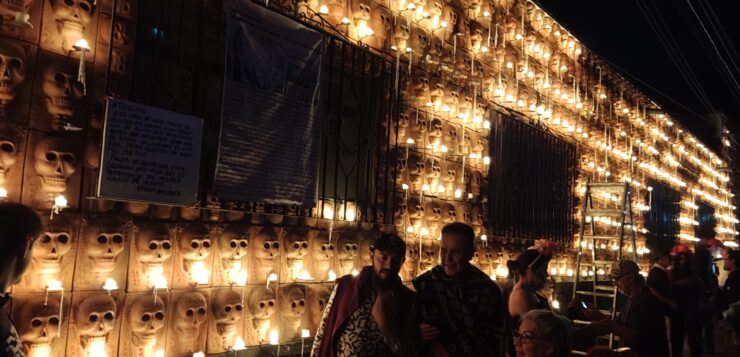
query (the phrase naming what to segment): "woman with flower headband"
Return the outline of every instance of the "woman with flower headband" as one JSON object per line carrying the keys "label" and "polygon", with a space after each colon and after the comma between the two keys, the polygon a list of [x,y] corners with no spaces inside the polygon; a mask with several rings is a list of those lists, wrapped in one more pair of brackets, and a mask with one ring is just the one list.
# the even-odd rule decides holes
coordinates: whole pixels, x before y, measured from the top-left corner
{"label": "woman with flower headband", "polygon": [[511,317],[516,321],[528,311],[538,309],[550,309],[547,298],[540,294],[538,291],[544,287],[548,276],[548,264],[552,256],[556,243],[544,240],[537,240],[534,245],[524,252],[520,254],[516,261],[516,271],[518,276],[518,280],[514,286],[509,297],[508,306]]}

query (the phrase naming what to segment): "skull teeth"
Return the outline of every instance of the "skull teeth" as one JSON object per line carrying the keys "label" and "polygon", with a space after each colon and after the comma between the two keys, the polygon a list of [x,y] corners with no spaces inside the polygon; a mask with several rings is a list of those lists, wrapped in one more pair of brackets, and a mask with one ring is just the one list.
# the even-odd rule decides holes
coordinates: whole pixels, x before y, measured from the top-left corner
{"label": "skull teeth", "polygon": [[54,105],[61,107],[70,107],[72,106],[72,102],[69,98],[68,100],[69,97],[60,97],[58,98],[52,98],[52,101]]}

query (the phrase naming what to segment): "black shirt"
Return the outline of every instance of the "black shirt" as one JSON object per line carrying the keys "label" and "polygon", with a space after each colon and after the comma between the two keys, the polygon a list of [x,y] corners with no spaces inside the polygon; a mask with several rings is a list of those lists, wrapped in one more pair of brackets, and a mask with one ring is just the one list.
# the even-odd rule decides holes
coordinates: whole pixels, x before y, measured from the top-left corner
{"label": "black shirt", "polygon": [[729,273],[724,285],[721,289],[719,302],[720,304],[720,312],[721,312],[727,309],[729,305],[735,302],[740,301],[740,270],[736,270]]}
{"label": "black shirt", "polygon": [[629,298],[618,316],[617,321],[626,326],[639,331],[634,341],[622,340],[638,357],[668,357],[668,345],[667,341],[665,321],[660,302],[650,293],[649,289],[644,288],[633,297]]}
{"label": "black shirt", "polygon": [[0,357],[24,357],[23,347],[21,343],[21,340],[8,314],[8,307],[10,299],[9,295],[5,294],[0,294]]}
{"label": "black shirt", "polygon": [[[648,288],[651,288],[658,292],[667,298],[669,297],[670,287],[670,282],[668,274],[665,270],[659,267],[653,266],[650,270],[647,277],[646,284]],[[665,315],[670,311],[670,306],[666,304],[662,303],[663,307]]]}

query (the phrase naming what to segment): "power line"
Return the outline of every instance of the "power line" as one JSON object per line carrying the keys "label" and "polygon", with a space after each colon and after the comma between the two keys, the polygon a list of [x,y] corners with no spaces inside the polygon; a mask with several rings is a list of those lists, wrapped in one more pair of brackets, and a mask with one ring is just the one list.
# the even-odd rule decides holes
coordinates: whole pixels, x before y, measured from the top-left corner
{"label": "power line", "polygon": [[[636,4],[661,43],[668,53],[669,57],[674,63],[682,76],[699,101],[705,108],[709,112],[713,112],[714,108],[702,88],[687,62],[680,49],[673,38],[670,33],[666,33],[663,27],[668,27],[662,20],[663,28],[661,25],[650,12],[648,8],[636,0]],[[659,11],[657,16],[660,16]]]}
{"label": "power line", "polygon": [[725,72],[729,78],[730,82],[728,84],[728,80],[723,78],[729,88],[736,99],[740,100],[740,85],[728,65],[721,53],[720,53],[714,40],[708,31],[706,27],[691,3],[690,0],[686,0],[689,7],[696,18],[704,34],[709,40],[716,55],[719,59],[723,66],[724,71],[719,72]]}

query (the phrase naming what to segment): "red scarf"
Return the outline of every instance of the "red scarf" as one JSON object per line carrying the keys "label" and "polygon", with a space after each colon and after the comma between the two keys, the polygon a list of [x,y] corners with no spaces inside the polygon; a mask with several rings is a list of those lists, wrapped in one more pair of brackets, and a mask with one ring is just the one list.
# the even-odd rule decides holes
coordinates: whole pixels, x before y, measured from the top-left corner
{"label": "red scarf", "polygon": [[[339,329],[354,311],[359,307],[361,302],[366,298],[371,289],[369,280],[372,276],[373,270],[373,266],[366,266],[362,270],[356,277],[351,275],[346,275],[337,280],[336,292],[333,300],[332,305],[324,325],[324,334],[318,351],[317,356],[322,357],[334,357],[334,339]],[[364,291],[360,290],[364,287]]]}

